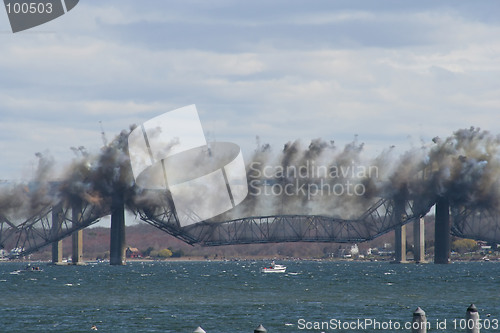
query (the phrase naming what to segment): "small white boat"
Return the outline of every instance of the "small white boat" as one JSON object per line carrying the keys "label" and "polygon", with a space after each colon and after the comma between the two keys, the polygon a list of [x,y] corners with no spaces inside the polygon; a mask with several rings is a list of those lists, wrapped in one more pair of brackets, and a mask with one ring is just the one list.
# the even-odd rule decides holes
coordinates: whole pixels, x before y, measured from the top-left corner
{"label": "small white boat", "polygon": [[44,270],[37,266],[33,266],[29,265],[23,270],[26,272],[41,272]]}
{"label": "small white boat", "polygon": [[286,269],[286,266],[277,264],[273,261],[269,267],[265,267],[261,268],[261,272],[264,273],[285,273]]}

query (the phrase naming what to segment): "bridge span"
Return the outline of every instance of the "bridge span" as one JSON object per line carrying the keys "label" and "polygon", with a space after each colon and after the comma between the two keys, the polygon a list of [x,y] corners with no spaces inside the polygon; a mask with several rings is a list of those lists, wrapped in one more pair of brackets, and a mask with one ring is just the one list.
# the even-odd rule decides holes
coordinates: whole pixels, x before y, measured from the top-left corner
{"label": "bridge span", "polygon": [[[404,226],[411,222],[417,223],[439,202],[439,198],[415,199],[408,200],[397,196],[393,198],[379,198],[363,213],[356,219],[343,219],[335,217],[314,215],[280,215],[243,217],[226,221],[204,221],[182,228],[168,200],[163,200],[161,205],[144,207],[134,211],[142,220],[190,244],[200,244],[206,246],[282,242],[364,242],[396,229],[396,246],[403,253],[405,239]],[[52,245],[53,262],[61,261],[62,255],[61,240],[72,235],[73,245],[72,257],[77,264],[81,259],[81,230],[97,222],[104,216],[112,214],[112,256],[117,264],[124,264],[124,218],[125,202],[104,207],[83,201],[78,204],[59,203],[44,207],[24,221],[16,222],[5,216],[0,216],[0,247],[9,246],[19,249],[19,255],[24,256],[34,252],[45,246]],[[500,242],[500,223],[498,213],[493,209],[461,206],[445,203],[441,209],[445,213],[443,218],[436,210],[436,256],[445,256],[440,261],[447,262],[449,255],[449,235],[493,242]]]}
{"label": "bridge span", "polygon": [[156,207],[152,209],[144,209],[138,212],[142,220],[191,244],[198,243],[208,246],[260,243],[285,242],[362,242],[371,240],[396,228],[424,216],[435,203],[431,201],[419,206],[412,201],[400,202],[388,199],[378,199],[369,209],[356,219],[344,219],[327,216],[313,215],[289,215],[283,214],[268,216],[253,216],[218,222],[214,221],[206,221],[182,228],[178,227],[178,222],[171,210],[164,207]]}

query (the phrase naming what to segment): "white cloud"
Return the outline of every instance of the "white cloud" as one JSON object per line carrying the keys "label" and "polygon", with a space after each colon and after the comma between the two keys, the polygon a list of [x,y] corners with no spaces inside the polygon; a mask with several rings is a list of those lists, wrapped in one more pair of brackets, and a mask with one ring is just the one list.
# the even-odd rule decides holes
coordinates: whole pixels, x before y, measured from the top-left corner
{"label": "white cloud", "polygon": [[[100,144],[99,121],[103,123],[109,137],[133,123],[140,123],[166,111],[193,103],[197,104],[205,129],[218,140],[235,141],[243,147],[254,147],[256,134],[277,146],[289,140],[321,137],[347,143],[356,134],[376,150],[393,145],[408,145],[408,137],[429,139],[436,135],[447,136],[460,127],[477,126],[500,133],[500,125],[493,122],[500,106],[498,78],[500,73],[500,27],[498,22],[483,18],[492,8],[477,9],[473,17],[462,8],[413,4],[405,6],[374,8],[369,4],[338,7],[326,2],[296,2],[280,12],[280,4],[267,4],[262,8],[248,2],[241,10],[233,1],[216,1],[213,8],[200,2],[82,2],[68,14],[44,27],[52,33],[1,34],[2,55],[0,85],[1,158],[19,165],[32,158],[34,152],[49,149],[61,161],[68,157],[67,151],[70,145],[84,145],[97,150]],[[2,164],[0,178],[15,177],[16,168]],[[22,124],[17,132],[8,129],[15,124]]]}

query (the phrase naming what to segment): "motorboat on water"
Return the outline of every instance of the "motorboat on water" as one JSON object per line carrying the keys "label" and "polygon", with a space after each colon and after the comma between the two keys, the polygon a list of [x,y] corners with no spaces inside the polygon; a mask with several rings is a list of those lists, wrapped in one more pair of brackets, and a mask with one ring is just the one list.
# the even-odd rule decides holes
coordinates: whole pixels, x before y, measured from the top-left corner
{"label": "motorboat on water", "polygon": [[38,266],[34,266],[28,265],[24,270],[24,271],[31,272],[41,272],[44,270],[42,269]]}
{"label": "motorboat on water", "polygon": [[261,272],[264,273],[285,273],[286,271],[286,266],[277,264],[273,261],[269,267],[265,267],[261,268]]}
{"label": "motorboat on water", "polygon": [[24,268],[25,269],[19,270],[17,270],[10,272],[10,274],[15,275],[17,275],[24,272],[41,272],[44,270],[37,266],[33,266],[29,265]]}

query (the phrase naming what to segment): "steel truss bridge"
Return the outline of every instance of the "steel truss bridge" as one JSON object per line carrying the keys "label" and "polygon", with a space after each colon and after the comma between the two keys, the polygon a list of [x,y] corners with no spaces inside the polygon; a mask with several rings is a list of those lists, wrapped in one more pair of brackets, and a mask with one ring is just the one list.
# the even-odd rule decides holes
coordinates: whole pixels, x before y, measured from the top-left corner
{"label": "steel truss bridge", "polygon": [[348,220],[328,216],[308,215],[288,215],[256,216],[240,218],[221,222],[202,222],[182,228],[178,228],[178,222],[172,210],[161,207],[139,211],[141,219],[170,234],[182,239],[189,244],[200,243],[207,246],[260,243],[291,242],[361,242],[373,239],[402,225],[424,216],[434,204],[433,200],[419,206],[413,201],[402,202],[399,206],[397,201],[386,199],[379,199],[363,214],[359,218]]}
{"label": "steel truss bridge", "polygon": [[0,249],[8,247],[17,249],[19,255],[23,256],[35,252],[44,247],[67,237],[75,232],[98,222],[102,216],[109,215],[109,212],[87,202],[76,205],[65,205],[61,203],[44,207],[25,220],[20,223],[18,218],[14,220],[0,214]]}
{"label": "steel truss bridge", "polygon": [[[181,227],[174,211],[166,199],[159,205],[133,210],[142,220],[190,244],[198,244],[209,246],[240,244],[286,242],[361,242],[371,240],[400,226],[425,216],[436,202],[436,198],[406,198],[402,200],[396,196],[392,198],[379,198],[363,213],[357,218],[347,220],[328,216],[306,215],[282,215],[245,217],[227,221],[205,221],[185,227]],[[17,248],[19,255],[23,256],[34,252],[45,246],[63,239],[75,232],[98,222],[102,217],[110,214],[111,210],[87,202],[76,205],[61,203],[45,206],[26,219],[21,221],[0,214],[0,248]],[[455,236],[500,243],[500,215],[493,209],[485,209],[474,207],[454,206],[452,202],[451,207],[452,228],[451,233]]]}

